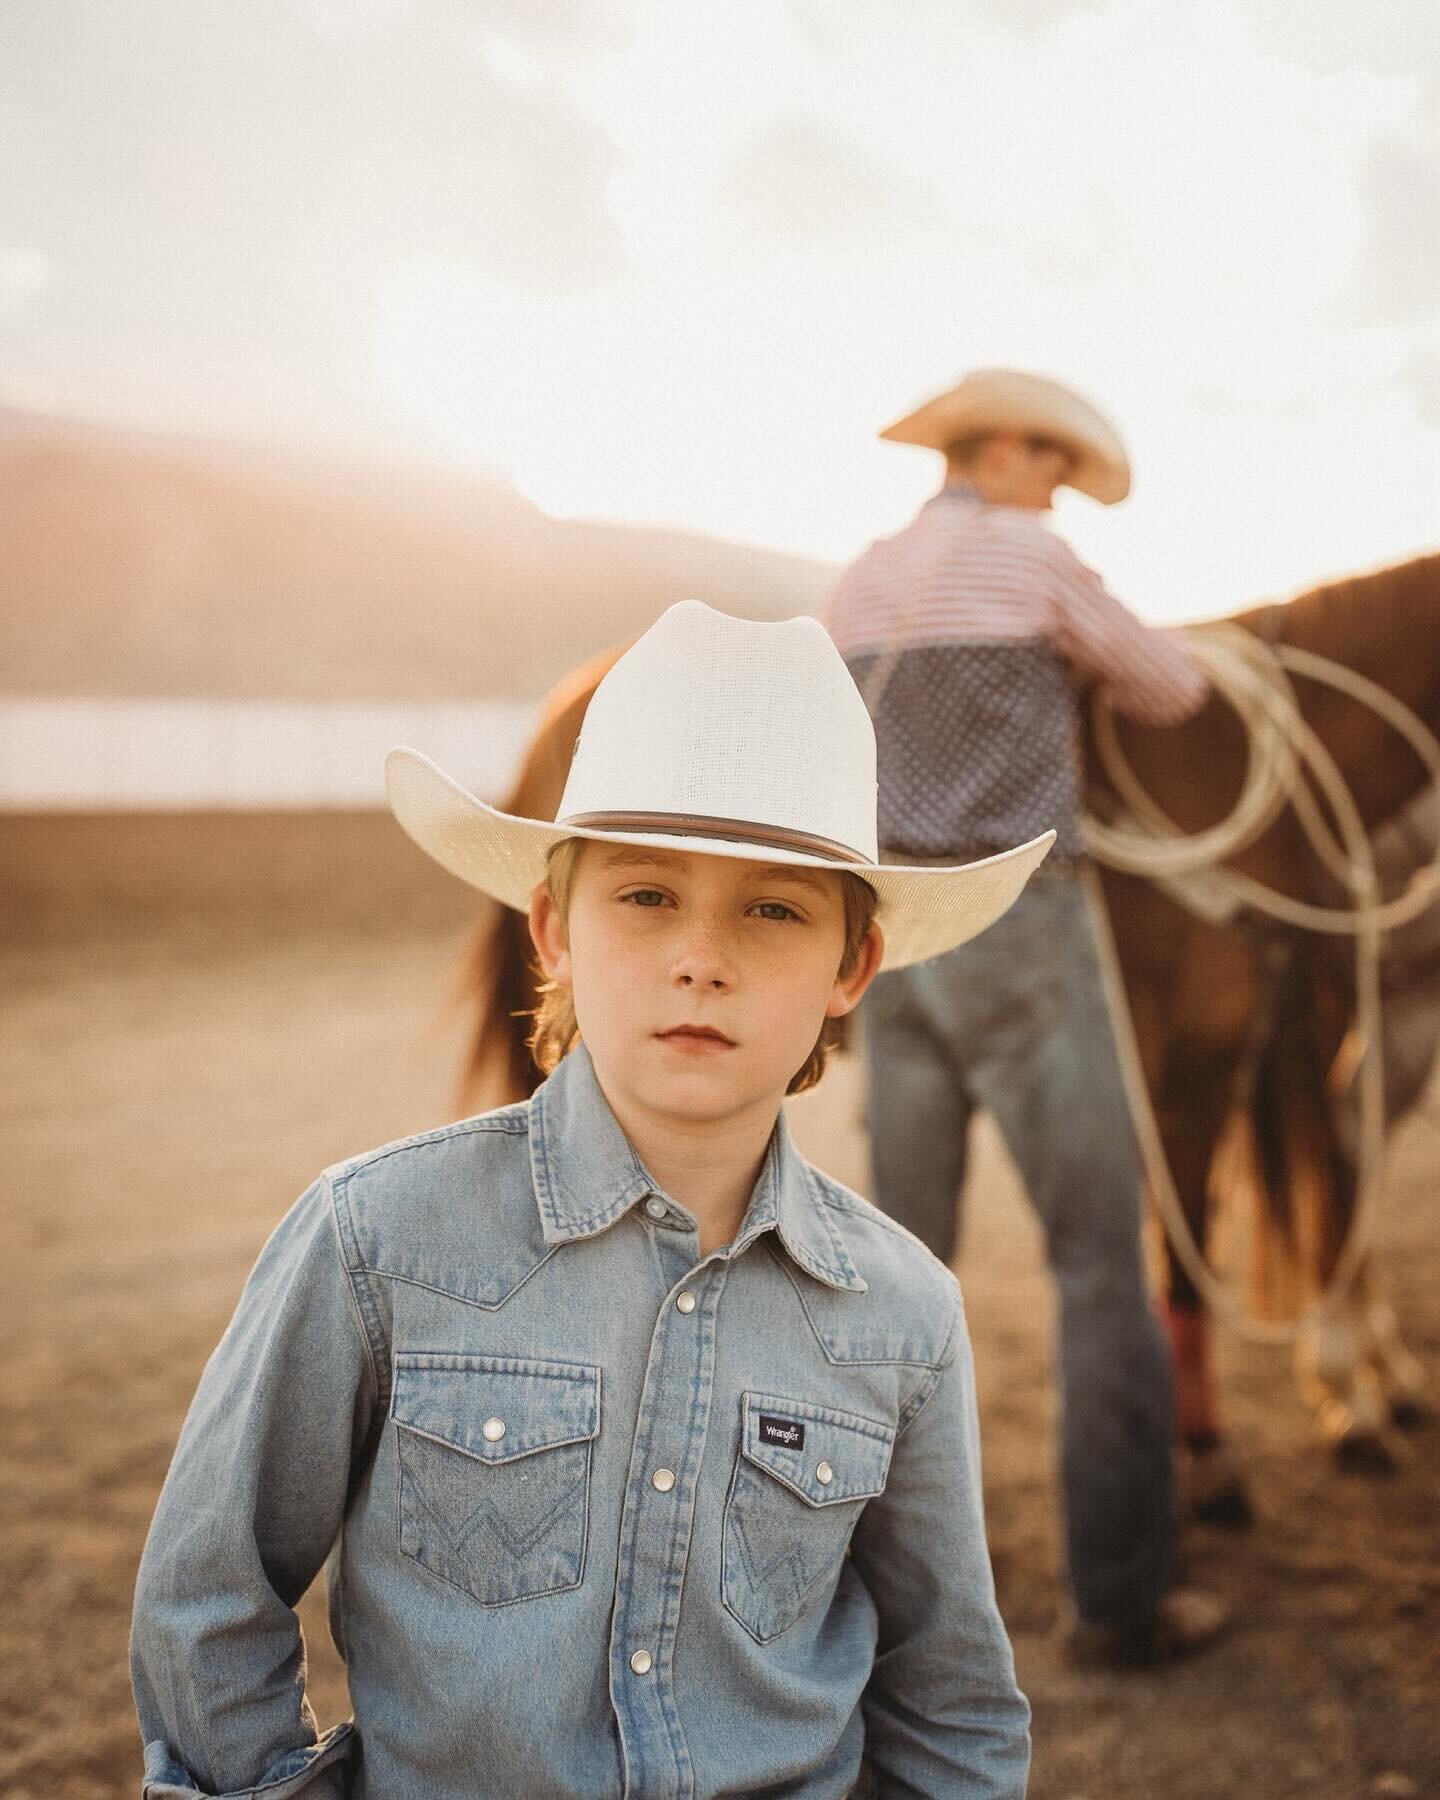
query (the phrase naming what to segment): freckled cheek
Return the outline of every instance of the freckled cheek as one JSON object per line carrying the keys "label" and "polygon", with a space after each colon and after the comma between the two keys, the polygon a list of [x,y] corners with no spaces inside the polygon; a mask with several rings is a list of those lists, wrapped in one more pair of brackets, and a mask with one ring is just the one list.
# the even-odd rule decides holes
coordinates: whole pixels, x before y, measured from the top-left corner
{"label": "freckled cheek", "polygon": [[817,1033],[823,1024],[825,1008],[829,1000],[834,978],[828,968],[799,968],[782,965],[774,970],[769,979],[757,985],[770,1016],[791,1035],[800,1038]]}
{"label": "freckled cheek", "polygon": [[666,943],[666,934],[654,929],[654,920],[640,919],[638,928],[610,927],[580,945],[581,959],[576,974],[577,1009],[586,1000],[593,1014],[598,1004],[616,1025],[640,1023],[650,1029],[652,1013],[668,985],[673,953]]}
{"label": "freckled cheek", "polygon": [[647,955],[645,948],[610,932],[603,940],[580,945],[576,966],[577,985],[611,994],[630,990],[649,973],[655,961],[653,953]]}
{"label": "freckled cheek", "polygon": [[767,946],[762,970],[757,964],[757,973],[762,973],[767,988],[776,993],[786,993],[792,1004],[803,1005],[813,1001],[823,1008],[837,974],[843,946],[837,944],[832,954],[830,947],[807,943],[801,949],[792,944],[777,942]]}

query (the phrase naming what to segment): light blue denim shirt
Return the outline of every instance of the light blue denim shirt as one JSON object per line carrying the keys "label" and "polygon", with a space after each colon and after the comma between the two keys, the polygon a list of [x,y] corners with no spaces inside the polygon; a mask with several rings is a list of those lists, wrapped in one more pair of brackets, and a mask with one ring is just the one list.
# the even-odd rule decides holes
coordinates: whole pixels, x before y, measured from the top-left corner
{"label": "light blue denim shirt", "polygon": [[[149,1800],[205,1794],[380,1800],[583,1797],[842,1796],[867,1778],[881,1795],[1023,1796],[1029,1719],[995,1601],[983,1526],[973,1372],[955,1280],[899,1226],[800,1159],[779,1122],[735,1242],[700,1259],[695,1221],[653,1183],[614,1119],[583,1048],[528,1102],[384,1148],[326,1171],[275,1231],[203,1376],[157,1509],[138,1578],[132,1659]],[[316,1741],[294,1604],[327,1558],[332,1626],[347,1663],[356,1720]]]}

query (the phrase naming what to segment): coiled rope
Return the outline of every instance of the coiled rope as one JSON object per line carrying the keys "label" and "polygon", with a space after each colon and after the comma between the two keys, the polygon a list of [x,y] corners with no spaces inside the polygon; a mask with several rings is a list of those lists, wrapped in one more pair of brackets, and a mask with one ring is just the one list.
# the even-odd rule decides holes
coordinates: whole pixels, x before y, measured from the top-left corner
{"label": "coiled rope", "polygon": [[[1184,834],[1146,791],[1120,747],[1112,706],[1102,689],[1095,696],[1093,718],[1097,754],[1127,816],[1112,823],[1087,815],[1083,822],[1086,845],[1095,860],[1112,868],[1162,881],[1201,877],[1212,892],[1232,903],[1303,929],[1354,936],[1359,1124],[1356,1199],[1349,1230],[1324,1288],[1293,1322],[1253,1318],[1205,1260],[1178,1198],[1152,1104],[1098,875],[1092,869],[1086,877],[1125,1085],[1154,1200],[1176,1255],[1212,1314],[1253,1341],[1286,1343],[1345,1299],[1372,1243],[1384,1173],[1385,1129],[1381,1026],[1380,954],[1382,933],[1417,917],[1440,896],[1440,856],[1417,871],[1401,895],[1382,900],[1368,833],[1339,766],[1302,716],[1290,676],[1295,674],[1333,688],[1369,707],[1409,743],[1435,783],[1440,786],[1440,742],[1411,710],[1374,682],[1324,657],[1284,644],[1268,644],[1236,625],[1218,624],[1188,629],[1182,634],[1216,689],[1247,728],[1247,769],[1240,793],[1227,818],[1202,831]],[[1272,824],[1287,805],[1294,809],[1309,842],[1349,899],[1334,908],[1297,900],[1224,865]]]}

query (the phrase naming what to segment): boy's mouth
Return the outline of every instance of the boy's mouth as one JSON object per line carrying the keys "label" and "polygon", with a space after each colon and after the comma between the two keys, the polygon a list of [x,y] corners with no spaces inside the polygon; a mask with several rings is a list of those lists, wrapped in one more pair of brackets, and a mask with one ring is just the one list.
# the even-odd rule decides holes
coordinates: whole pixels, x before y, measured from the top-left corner
{"label": "boy's mouth", "polygon": [[734,1047],[734,1040],[712,1027],[699,1025],[685,1024],[655,1034],[661,1041],[682,1049],[693,1049]]}

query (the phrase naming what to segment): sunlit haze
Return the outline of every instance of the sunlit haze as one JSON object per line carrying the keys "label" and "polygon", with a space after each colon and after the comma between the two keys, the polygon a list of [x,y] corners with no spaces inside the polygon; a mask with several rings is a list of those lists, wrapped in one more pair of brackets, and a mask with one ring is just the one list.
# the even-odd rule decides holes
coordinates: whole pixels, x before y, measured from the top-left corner
{"label": "sunlit haze", "polygon": [[1130,0],[798,0],[789,4],[434,0],[132,0],[124,6],[17,0],[0,17],[0,404],[32,411],[490,474],[554,513],[664,522],[835,560],[903,522],[938,479],[935,458],[875,441],[877,428],[970,365],[1010,363],[1060,374],[1099,401],[1128,438],[1137,468],[1133,500],[1110,512],[1065,495],[1057,522],[1139,612],[1164,620],[1205,614],[1434,545],[1440,501],[1440,10],[1427,0],[1208,0],[1177,7]]}

